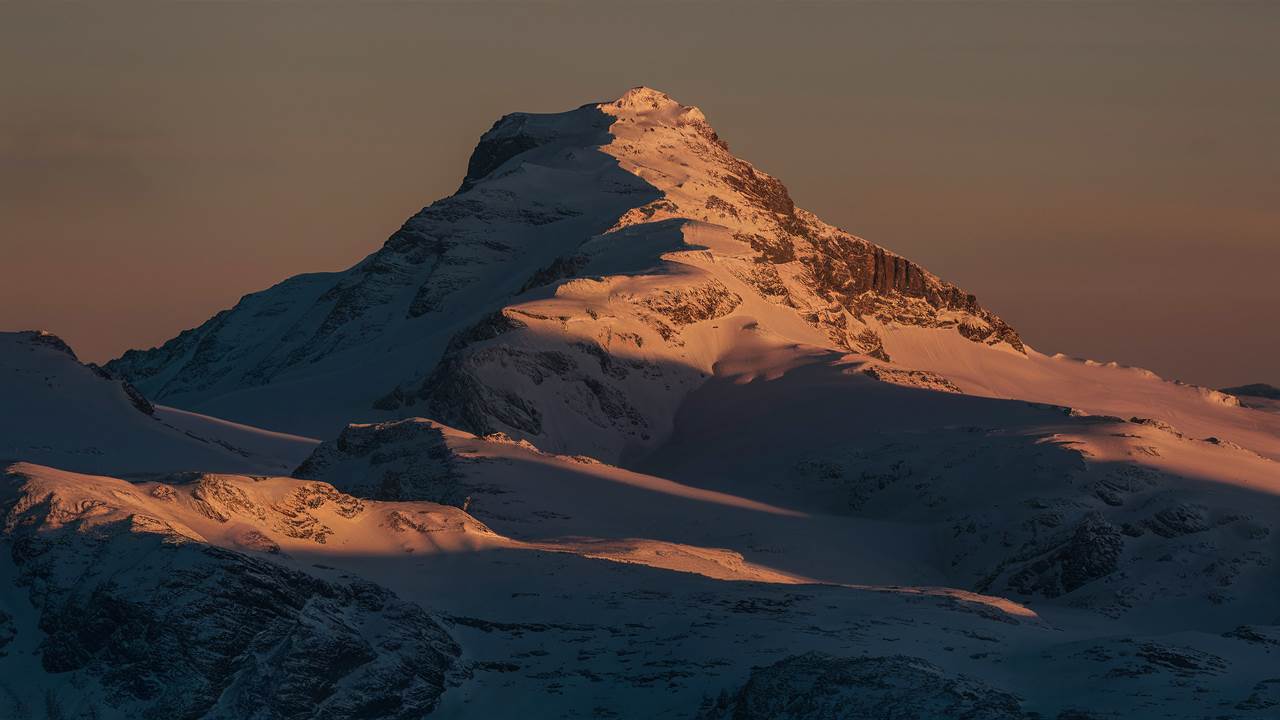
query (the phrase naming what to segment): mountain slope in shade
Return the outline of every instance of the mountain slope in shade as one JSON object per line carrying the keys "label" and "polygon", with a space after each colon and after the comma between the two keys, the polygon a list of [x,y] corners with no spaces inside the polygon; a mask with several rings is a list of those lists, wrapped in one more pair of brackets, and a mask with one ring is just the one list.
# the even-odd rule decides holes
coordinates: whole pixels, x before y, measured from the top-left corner
{"label": "mountain slope in shade", "polygon": [[[482,438],[420,418],[348,429],[338,440],[324,444],[294,473],[297,477],[328,482],[348,493],[393,488],[399,498],[457,505],[503,536],[530,543],[577,537],[590,555],[640,562],[647,556],[666,557],[660,566],[733,578],[733,568],[768,568],[777,581],[811,581],[842,585],[931,586],[992,595],[1034,605],[1049,620],[1055,606],[1177,630],[1205,630],[1246,621],[1270,623],[1277,582],[1271,570],[1280,508],[1277,463],[1216,439],[1194,439],[1156,421],[1068,415],[1056,408],[916,391],[856,379],[873,389],[861,399],[878,407],[901,406],[901,416],[879,413],[874,430],[852,426],[828,431],[794,414],[786,403],[759,401],[779,420],[735,433],[743,445],[709,445],[710,455],[742,457],[716,472],[693,455],[674,477],[634,472],[579,456],[555,455],[502,435]],[[937,417],[953,413],[981,424],[910,431],[907,417],[920,412]],[[774,383],[785,394],[804,394],[805,388],[786,380]],[[1212,546],[1212,565],[1187,574]]]}
{"label": "mountain slope in shade", "polygon": [[279,472],[295,465],[316,443],[310,439],[263,431],[152,404],[126,382],[122,382],[96,366],[81,364],[70,347],[53,334],[34,332],[0,333],[0,459],[18,459],[82,471],[143,473],[201,469],[240,472]]}

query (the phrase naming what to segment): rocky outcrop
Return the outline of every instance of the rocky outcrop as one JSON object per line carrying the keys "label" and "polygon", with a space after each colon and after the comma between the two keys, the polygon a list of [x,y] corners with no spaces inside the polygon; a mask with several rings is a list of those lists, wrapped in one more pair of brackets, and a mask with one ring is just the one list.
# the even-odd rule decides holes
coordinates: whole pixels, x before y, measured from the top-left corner
{"label": "rocky outcrop", "polygon": [[1009,579],[1009,587],[1026,594],[1038,594],[1052,598],[1071,592],[1093,581],[1118,571],[1125,542],[1119,529],[1096,513],[1090,513],[1079,522],[1067,541],[1044,556],[1028,564]]}
{"label": "rocky outcrop", "polygon": [[430,421],[414,418],[395,422],[348,426],[335,440],[324,442],[293,473],[293,477],[325,481],[356,497],[380,500],[422,500],[460,506],[465,498],[456,461],[439,427]]}
{"label": "rocky outcrop", "polygon": [[973,678],[951,674],[924,659],[899,655],[889,656],[845,658],[810,652],[754,670],[742,688],[704,703],[697,716],[698,720],[844,720],[851,718],[900,718],[904,720],[925,720],[935,718],[964,718],[968,720],[1030,720],[1032,716],[1022,710],[1018,697]]}
{"label": "rocky outcrop", "polygon": [[48,347],[67,355],[79,362],[78,358],[73,349],[63,340],[58,335],[41,330],[34,330],[30,331],[22,331],[17,334],[27,342],[33,344]]}
{"label": "rocky outcrop", "polygon": [[1212,525],[1208,509],[1199,505],[1184,503],[1179,504],[1159,510],[1145,521],[1145,525],[1156,534],[1165,538],[1171,538],[1203,532],[1209,529]]}
{"label": "rocky outcrop", "polygon": [[[721,283],[713,280],[700,286],[676,289],[666,289],[637,300],[637,304],[658,315],[665,321],[677,327],[725,316],[731,312],[742,302],[742,298],[728,289]],[[675,334],[668,327],[668,333]]]}
{"label": "rocky outcrop", "polygon": [[960,389],[953,382],[938,374],[926,371],[911,370],[882,365],[869,365],[861,371],[866,375],[880,381],[898,385],[926,390],[954,393],[961,393]]}
{"label": "rocky outcrop", "polygon": [[7,654],[7,648],[17,635],[17,630],[13,616],[3,610],[0,610],[0,658]]}

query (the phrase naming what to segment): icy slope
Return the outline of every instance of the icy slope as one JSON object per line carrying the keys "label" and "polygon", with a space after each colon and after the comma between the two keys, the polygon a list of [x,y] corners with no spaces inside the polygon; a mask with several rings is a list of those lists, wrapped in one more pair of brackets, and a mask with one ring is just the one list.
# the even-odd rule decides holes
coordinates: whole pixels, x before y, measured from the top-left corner
{"label": "icy slope", "polygon": [[256,472],[279,472],[291,467],[310,451],[316,441],[272,433],[162,407],[154,407],[126,383],[114,379],[98,368],[81,364],[71,349],[54,335],[38,332],[0,333],[0,458],[45,463],[72,470],[134,473],[197,470]]}

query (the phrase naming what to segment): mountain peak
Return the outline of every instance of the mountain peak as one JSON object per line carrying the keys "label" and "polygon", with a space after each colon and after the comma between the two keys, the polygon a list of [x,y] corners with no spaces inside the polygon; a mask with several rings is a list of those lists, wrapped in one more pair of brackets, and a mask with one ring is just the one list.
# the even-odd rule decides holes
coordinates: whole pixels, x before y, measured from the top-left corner
{"label": "mountain peak", "polygon": [[615,101],[599,105],[600,110],[621,120],[641,121],[656,125],[679,127],[690,125],[705,125],[706,117],[698,107],[681,104],[665,92],[645,86],[637,86],[627,91]]}
{"label": "mountain peak", "polygon": [[658,89],[643,85],[639,85],[629,89],[621,95],[614,103],[623,104],[650,103],[656,105],[680,105],[677,101],[668,94]]}
{"label": "mountain peak", "polygon": [[605,103],[604,105],[630,110],[649,110],[675,108],[697,109],[682,104],[665,92],[646,86],[637,86],[628,90],[612,103]]}

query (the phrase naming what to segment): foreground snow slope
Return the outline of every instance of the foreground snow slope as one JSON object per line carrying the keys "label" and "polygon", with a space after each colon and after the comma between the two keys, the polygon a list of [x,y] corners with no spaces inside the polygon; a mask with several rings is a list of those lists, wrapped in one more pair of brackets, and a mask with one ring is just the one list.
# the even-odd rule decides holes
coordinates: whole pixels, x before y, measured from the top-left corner
{"label": "foreground snow slope", "polygon": [[[1067,414],[1059,409],[916,390],[845,376],[868,393],[898,393],[905,413],[950,401],[970,403],[969,416],[1006,421],[1004,430],[967,427],[921,434],[887,429],[879,446],[854,426],[851,443],[773,441],[789,471],[761,467],[733,489],[706,488],[541,450],[503,436],[482,438],[423,419],[354,427],[322,446],[297,471],[304,479],[185,474],[136,483],[18,463],[4,480],[3,587],[0,597],[0,666],[10,707],[32,709],[52,693],[65,717],[131,717],[169,701],[127,678],[144,669],[149,682],[194,689],[186,708],[203,717],[234,717],[270,687],[290,688],[264,714],[304,692],[325,700],[299,717],[354,717],[410,683],[417,709],[436,705],[434,717],[777,717],[770,704],[783,696],[841,698],[914,716],[1053,717],[1076,708],[1097,717],[1267,717],[1277,700],[1271,656],[1280,645],[1274,607],[1277,507],[1272,461],[1237,448],[1181,436],[1162,426]],[[244,642],[228,625],[251,607],[272,609],[250,625],[256,654],[292,658],[276,672],[244,662]],[[240,657],[228,671],[197,662],[169,663],[162,647],[204,637],[211,656]],[[807,365],[739,390],[800,393]],[[114,618],[92,641],[75,633],[85,618]],[[1231,468],[1232,483],[1208,477],[1208,468]],[[134,632],[145,632],[149,643],[130,650]],[[787,418],[786,402],[760,403]]]}
{"label": "foreground snow slope", "polygon": [[0,333],[0,459],[38,462],[81,471],[137,473],[189,470],[248,472],[282,472],[293,466],[314,447],[315,440],[264,431],[151,404],[134,389],[93,366],[80,364],[71,348],[55,336],[39,332]]}

